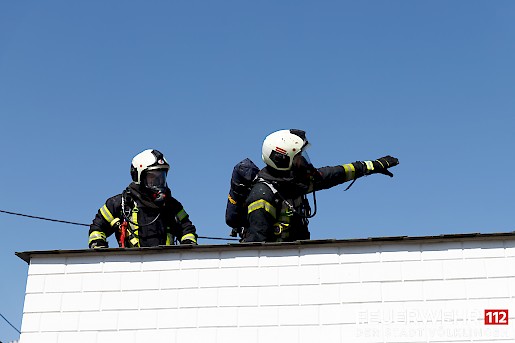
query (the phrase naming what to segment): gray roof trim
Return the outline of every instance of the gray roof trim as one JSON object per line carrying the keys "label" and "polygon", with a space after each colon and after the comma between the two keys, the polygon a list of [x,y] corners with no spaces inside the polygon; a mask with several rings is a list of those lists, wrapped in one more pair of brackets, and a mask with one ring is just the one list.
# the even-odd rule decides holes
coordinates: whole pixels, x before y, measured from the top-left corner
{"label": "gray roof trim", "polygon": [[499,233],[475,233],[453,234],[445,234],[434,236],[393,236],[343,239],[307,240],[291,242],[273,243],[258,242],[254,243],[234,243],[211,245],[182,245],[147,247],[141,248],[114,248],[92,249],[66,250],[29,251],[21,252],[14,252],[17,256],[29,264],[32,256],[47,255],[62,255],[111,253],[116,254],[159,253],[166,251],[172,252],[177,251],[191,250],[202,251],[225,251],[235,249],[249,249],[253,248],[264,249],[288,249],[297,248],[300,246],[309,246],[313,247],[330,245],[335,246],[356,245],[371,244],[376,245],[381,244],[408,243],[458,241],[493,240],[503,239],[506,240],[515,240],[515,232],[501,232]]}

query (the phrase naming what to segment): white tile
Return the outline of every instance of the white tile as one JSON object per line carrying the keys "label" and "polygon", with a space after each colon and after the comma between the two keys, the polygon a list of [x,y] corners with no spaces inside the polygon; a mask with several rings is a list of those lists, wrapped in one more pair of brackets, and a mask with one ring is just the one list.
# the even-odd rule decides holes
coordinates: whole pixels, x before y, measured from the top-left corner
{"label": "white tile", "polygon": [[61,311],[99,311],[102,294],[101,292],[84,292],[82,293],[66,293],[62,294],[62,302]]}
{"label": "white tile", "polygon": [[508,299],[510,296],[510,287],[508,278],[494,278],[492,279],[482,279],[466,280],[466,293],[469,298],[483,298],[487,299],[494,298],[504,298]]}
{"label": "white tile", "polygon": [[258,291],[262,287],[225,287],[223,288],[219,288],[218,293],[218,306],[222,307],[233,306],[231,307],[252,306],[258,306]]}
{"label": "white tile", "polygon": [[307,265],[309,266],[293,266],[283,267],[278,270],[279,285],[299,285],[320,284],[320,279],[319,266]]}
{"label": "white tile", "polygon": [[102,255],[98,255],[92,256],[93,255],[85,256],[81,256],[79,255],[75,257],[70,257],[67,259],[66,270],[66,274],[81,273],[97,273],[102,272],[103,268],[103,262],[104,258]]}
{"label": "white tile", "polygon": [[368,282],[364,283],[358,283],[340,284],[340,298],[343,303],[368,302],[374,302],[381,301],[381,284],[378,282]]}
{"label": "white tile", "polygon": [[224,287],[237,285],[238,281],[238,270],[234,268],[228,268],[226,269],[218,268],[216,269],[205,269],[199,270],[198,274],[199,280],[199,287]]}
{"label": "white tile", "polygon": [[46,276],[44,290],[49,293],[58,292],[80,292],[82,287],[82,274],[51,274]]}
{"label": "white tile", "polygon": [[300,251],[300,255],[299,260],[300,265],[314,265],[329,264],[338,264],[340,260],[339,248],[335,247],[325,247],[321,248],[305,248]]}
{"label": "white tile", "polygon": [[484,259],[487,277],[491,278],[492,277],[515,277],[515,257],[508,257],[506,258],[488,258]]}
{"label": "white tile", "polygon": [[477,278],[486,277],[485,263],[483,259],[458,259],[456,260],[449,260],[443,261],[444,278],[448,279]]}
{"label": "white tile", "polygon": [[217,306],[218,300],[218,289],[214,288],[201,288],[197,289],[179,289],[178,302],[180,308],[197,307],[210,307]]}
{"label": "white tile", "polygon": [[103,271],[106,272],[129,272],[140,271],[142,267],[141,259],[142,259],[141,255],[129,255],[125,254],[121,255],[109,255],[109,254],[105,256]]}
{"label": "white tile", "polygon": [[102,311],[117,310],[135,310],[139,309],[139,291],[133,291],[121,292],[103,292],[101,297],[101,301],[100,308]]}
{"label": "white tile", "polygon": [[28,275],[32,275],[45,274],[43,275],[52,274],[64,274],[66,265],[66,257],[40,257],[38,258],[32,258],[29,265],[28,271]]}
{"label": "white tile", "polygon": [[466,299],[466,291],[465,284],[464,280],[433,280],[429,281],[423,281],[424,289],[424,296],[426,300],[451,300]]}
{"label": "white tile", "polygon": [[51,332],[77,331],[78,331],[79,319],[80,314],[78,312],[72,313],[66,313],[54,312],[52,313],[46,313],[42,315],[40,323],[42,331]]}
{"label": "white tile", "polygon": [[151,254],[142,256],[142,271],[155,271],[178,270],[180,267],[180,261],[181,261],[179,253],[169,253],[165,254]]}
{"label": "white tile", "polygon": [[278,325],[278,307],[272,306],[264,306],[260,307],[246,307],[238,308],[238,327],[260,327],[270,325]]}
{"label": "white tile", "polygon": [[341,343],[341,331],[340,326],[325,326],[309,325],[307,326],[301,326],[299,329],[299,343],[312,343],[316,342],[331,343]]}
{"label": "white tile", "polygon": [[[58,343],[71,343],[69,342],[78,343],[91,343],[93,342],[98,343],[97,339],[98,333],[94,331],[90,332],[59,332],[58,335]],[[118,343],[113,341],[112,343]]]}
{"label": "white tile", "polygon": [[258,328],[243,328],[239,327],[227,328],[222,327],[217,329],[216,336],[216,343],[258,343]]}
{"label": "white tile", "polygon": [[279,268],[275,267],[265,267],[261,268],[238,268],[238,286],[259,286],[278,285],[279,275]]}
{"label": "white tile", "polygon": [[259,252],[255,250],[245,250],[239,249],[235,251],[222,251],[220,257],[220,268],[246,267],[257,267],[259,264]]}
{"label": "white tile", "polygon": [[26,292],[27,293],[40,293],[44,292],[44,288],[46,276],[44,275],[30,275],[27,277]]}
{"label": "white tile", "polygon": [[318,326],[319,320],[319,306],[282,306],[278,308],[279,320],[279,326],[285,326],[283,325],[290,326],[294,325],[296,326],[313,324]]}
{"label": "white tile", "polygon": [[136,343],[136,332],[131,330],[129,331],[121,331],[102,331],[98,332],[97,336],[96,343]]}
{"label": "white tile", "polygon": [[118,330],[118,319],[119,311],[87,311],[80,312],[79,325],[79,331],[99,331]]}
{"label": "white tile", "polygon": [[277,250],[267,250],[261,251],[259,261],[259,267],[285,266],[299,266],[299,251],[296,249],[287,250],[279,249]]}
{"label": "white tile", "polygon": [[337,304],[341,302],[340,295],[340,285],[336,284],[332,284],[328,285],[311,285],[299,286],[299,300],[301,305],[310,305],[333,304]]}
{"label": "white tile", "polygon": [[371,246],[362,245],[358,246],[352,246],[344,247],[340,248],[340,263],[357,263],[372,262],[376,262],[380,261],[380,246]]}
{"label": "white tile", "polygon": [[161,329],[159,330],[140,330],[136,331],[135,336],[135,342],[138,343],[168,343],[176,341],[176,329]]}
{"label": "white tile", "polygon": [[219,307],[212,307],[208,308],[198,308],[198,327],[233,327],[237,326],[238,322],[238,313],[237,308],[233,307],[227,307],[223,308]]}
{"label": "white tile", "polygon": [[360,269],[359,264],[355,264],[347,263],[348,264],[328,265],[322,265],[319,267],[320,279],[320,283],[323,284],[337,283],[360,282]]}
{"label": "white tile", "polygon": [[98,291],[102,291],[106,292],[111,291],[121,291],[121,278],[124,273],[109,272],[111,273],[88,273],[82,274],[82,290],[85,292]]}
{"label": "white tile", "polygon": [[178,308],[178,290],[169,289],[167,290],[147,290],[139,292],[139,301],[140,309],[151,309],[174,308]]}
{"label": "white tile", "polygon": [[157,326],[159,329],[166,328],[164,329],[179,328],[190,328],[197,327],[197,318],[198,308],[183,308],[179,309],[164,309],[157,311]]}
{"label": "white tile", "polygon": [[40,321],[42,314],[40,313],[24,313],[23,316],[22,320],[21,331],[25,333],[28,332],[36,332],[40,331]]}
{"label": "white tile", "polygon": [[121,330],[148,329],[155,329],[158,327],[157,312],[156,310],[129,310],[125,311],[119,311],[118,316],[118,329]]}
{"label": "white tile", "polygon": [[214,268],[218,268],[220,264],[220,252],[188,252],[186,253],[182,253],[181,256],[182,259],[180,265],[180,269],[195,269]]}
{"label": "white tile", "polygon": [[24,309],[24,313],[45,312],[53,312],[61,310],[61,306],[62,294],[58,293],[37,293],[35,294],[28,294],[25,296]]}
{"label": "white tile", "polygon": [[259,305],[263,306],[278,305],[276,306],[285,305],[299,305],[299,286],[294,285],[292,286],[283,286],[263,287],[259,287]]}
{"label": "white tile", "polygon": [[385,282],[381,284],[382,286],[381,293],[382,291],[382,301],[409,301],[424,300],[424,292],[423,283],[420,281],[408,281],[406,282]]}
{"label": "white tile", "polygon": [[380,262],[378,263],[364,263],[360,264],[360,277],[363,282],[368,281],[391,281],[402,280],[402,269],[401,271],[402,262]]}
{"label": "white tile", "polygon": [[191,269],[193,270],[180,270],[162,271],[160,274],[160,281],[159,288],[164,289],[194,288],[198,288],[199,276],[199,270]]}
{"label": "white tile", "polygon": [[156,271],[148,271],[146,272],[126,272],[121,275],[121,287],[122,291],[135,290],[150,290],[159,288],[159,279],[160,273]]}
{"label": "white tile", "polygon": [[358,319],[359,311],[363,308],[362,304],[356,303],[353,304],[349,303],[343,304],[333,304],[323,305],[319,306],[320,324],[326,327],[331,325],[342,324],[356,323]]}
{"label": "white tile", "polygon": [[431,260],[429,261],[409,261],[403,262],[401,266],[402,270],[402,280],[424,280],[443,279],[443,261],[439,260]]}
{"label": "white tile", "polygon": [[381,261],[385,262],[390,261],[417,261],[421,259],[421,253],[419,244],[386,244],[381,247],[380,255]]}
{"label": "white tile", "polygon": [[20,342],[23,343],[58,343],[58,333],[54,332],[50,333],[22,333],[20,337]]}
{"label": "white tile", "polygon": [[291,343],[299,341],[299,327],[284,327],[278,326],[276,327],[262,327],[258,328],[258,343],[267,343],[276,342]]}
{"label": "white tile", "polygon": [[216,336],[217,328],[194,328],[192,329],[186,328],[176,330],[176,341],[173,343],[216,343]]}

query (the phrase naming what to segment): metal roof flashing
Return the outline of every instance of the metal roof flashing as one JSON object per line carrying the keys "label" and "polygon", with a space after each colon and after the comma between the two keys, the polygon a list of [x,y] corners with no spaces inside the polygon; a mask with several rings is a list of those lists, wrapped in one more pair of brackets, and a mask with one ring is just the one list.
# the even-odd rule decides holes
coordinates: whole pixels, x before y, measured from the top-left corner
{"label": "metal roof flashing", "polygon": [[263,242],[247,243],[234,243],[210,245],[180,245],[132,248],[113,248],[91,249],[61,250],[29,251],[14,253],[29,265],[33,256],[50,255],[105,254],[115,254],[119,255],[132,254],[172,253],[183,252],[186,250],[200,251],[225,251],[237,249],[295,249],[301,246],[319,247],[336,246],[365,245],[379,245],[401,243],[431,243],[453,241],[461,241],[496,240],[500,239],[509,240],[515,240],[515,232],[501,232],[497,233],[474,233],[452,234],[445,234],[434,236],[393,236],[361,238],[339,239],[307,240],[290,242],[272,243]]}

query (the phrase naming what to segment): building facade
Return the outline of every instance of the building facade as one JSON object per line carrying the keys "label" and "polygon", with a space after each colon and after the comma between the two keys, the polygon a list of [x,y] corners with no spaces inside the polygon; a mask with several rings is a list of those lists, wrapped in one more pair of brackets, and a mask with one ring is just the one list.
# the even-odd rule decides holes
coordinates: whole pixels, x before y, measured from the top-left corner
{"label": "building facade", "polygon": [[478,234],[428,237],[391,237],[370,239],[314,241],[277,244],[235,244],[186,247],[180,246],[150,248],[27,252],[16,253],[29,264],[20,343],[200,342],[204,343],[325,342],[515,342],[515,237],[511,234]]}

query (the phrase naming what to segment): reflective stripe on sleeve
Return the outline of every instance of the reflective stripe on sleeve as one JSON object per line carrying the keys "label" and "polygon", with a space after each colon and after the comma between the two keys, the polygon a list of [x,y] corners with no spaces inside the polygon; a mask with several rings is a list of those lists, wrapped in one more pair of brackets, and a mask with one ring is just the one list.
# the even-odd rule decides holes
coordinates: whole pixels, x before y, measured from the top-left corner
{"label": "reflective stripe on sleeve", "polygon": [[345,171],[346,177],[346,179],[350,180],[355,178],[355,168],[353,164],[344,164],[346,165],[342,165]]}
{"label": "reflective stripe on sleeve", "polygon": [[106,205],[104,205],[101,209],[100,207],[100,211],[105,220],[110,223],[114,220],[114,218],[110,211],[108,209]]}
{"label": "reflective stripe on sleeve", "polygon": [[178,215],[176,215],[179,220],[180,221],[181,221],[188,216],[188,215],[184,209],[182,209],[176,214]]}
{"label": "reflective stripe on sleeve", "polygon": [[182,235],[181,242],[185,240],[190,240],[196,243],[197,241],[195,235],[191,233],[187,234],[183,236]]}
{"label": "reflective stripe on sleeve", "polygon": [[89,236],[89,240],[88,244],[95,240],[106,240],[106,236],[105,233],[98,231],[92,231]]}
{"label": "reflective stripe on sleeve", "polygon": [[274,206],[265,200],[261,199],[251,203],[248,207],[248,214],[249,214],[254,211],[261,209],[263,209],[269,213],[274,217],[272,218],[276,218],[276,210]]}

